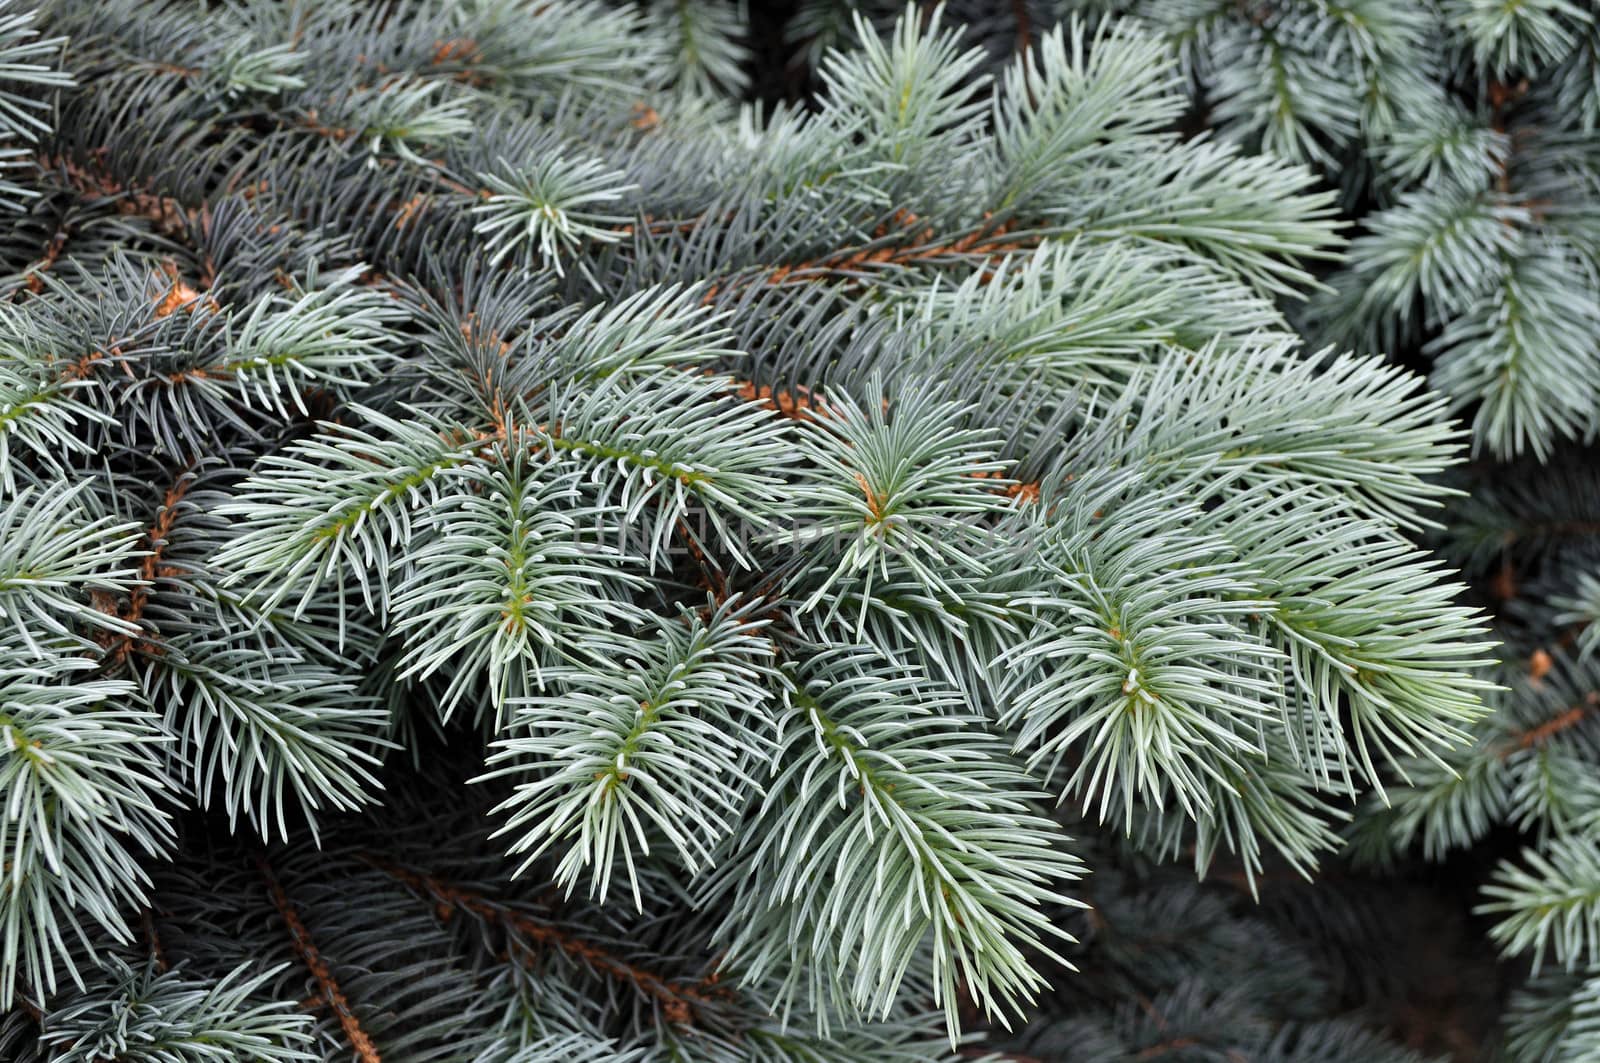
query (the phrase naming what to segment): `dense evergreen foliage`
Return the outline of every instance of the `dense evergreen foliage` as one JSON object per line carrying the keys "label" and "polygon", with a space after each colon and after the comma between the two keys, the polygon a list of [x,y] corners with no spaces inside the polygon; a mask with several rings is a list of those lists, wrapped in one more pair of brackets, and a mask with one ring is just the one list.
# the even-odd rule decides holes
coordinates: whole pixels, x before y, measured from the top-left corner
{"label": "dense evergreen foliage", "polygon": [[1600,470],[1581,447],[1600,424],[1600,164],[1595,20],[1563,0],[1031,3],[873,9],[810,1],[779,13],[710,3],[627,6],[583,0],[50,1],[0,4],[4,235],[0,243],[0,1057],[23,1060],[845,1060],[1417,1061],[1373,1009],[1405,943],[1363,874],[1489,846],[1481,904],[1496,946],[1539,972],[1510,996],[1504,1051],[1512,1060],[1589,1060],[1600,1050],[1600,627]]}

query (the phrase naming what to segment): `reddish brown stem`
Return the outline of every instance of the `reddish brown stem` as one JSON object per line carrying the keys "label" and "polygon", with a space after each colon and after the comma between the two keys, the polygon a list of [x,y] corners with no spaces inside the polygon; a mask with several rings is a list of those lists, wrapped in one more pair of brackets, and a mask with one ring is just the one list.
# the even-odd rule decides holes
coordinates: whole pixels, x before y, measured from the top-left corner
{"label": "reddish brown stem", "polygon": [[509,931],[528,943],[555,948],[604,975],[626,983],[658,1003],[668,1021],[681,1024],[690,1022],[697,1007],[715,1004],[718,999],[727,999],[727,991],[715,987],[715,975],[692,985],[667,979],[619,959],[600,947],[493,900],[441,880],[369,857],[362,857],[366,863],[403,884],[413,892],[433,902],[437,914],[461,910]]}
{"label": "reddish brown stem", "polygon": [[1499,758],[1504,759],[1519,751],[1534,748],[1544,743],[1554,736],[1584,722],[1600,703],[1600,693],[1590,691],[1581,702],[1568,708],[1544,722],[1515,734],[1512,741],[1501,750]]}
{"label": "reddish brown stem", "polygon": [[[155,520],[144,535],[150,548],[140,564],[141,584],[132,589],[126,608],[119,609],[115,598],[97,591],[93,596],[95,605],[100,611],[137,625],[150,601],[154,581],[169,571],[162,566],[162,555],[178,513],[178,507],[192,483],[187,466],[178,479],[167,489]],[[105,663],[112,666],[121,664],[135,648],[159,652],[159,647],[141,638],[136,632],[108,633],[101,641],[106,650]]]}
{"label": "reddish brown stem", "polygon": [[296,955],[315,980],[319,988],[319,1000],[333,1010],[347,1039],[360,1063],[381,1063],[380,1054],[370,1038],[360,1026],[329,966],[315,944],[289,898],[264,857],[257,857],[258,870],[265,881],[272,901],[289,932]]}
{"label": "reddish brown stem", "polygon": [[[1009,233],[1009,222],[991,228],[986,225],[960,236],[937,236],[931,228],[924,228],[913,243],[902,245],[886,244],[844,248],[820,257],[795,264],[777,266],[762,276],[761,282],[772,286],[813,281],[844,273],[852,273],[876,266],[907,266],[931,263],[954,256],[975,255],[990,259],[1015,251],[1032,249],[1038,244],[1035,238],[1001,239]],[[711,304],[720,292],[738,289],[756,280],[736,278],[709,287],[701,302]],[[898,210],[892,220],[908,231],[920,224],[917,216]],[[886,229],[880,229],[879,238],[889,235]]]}

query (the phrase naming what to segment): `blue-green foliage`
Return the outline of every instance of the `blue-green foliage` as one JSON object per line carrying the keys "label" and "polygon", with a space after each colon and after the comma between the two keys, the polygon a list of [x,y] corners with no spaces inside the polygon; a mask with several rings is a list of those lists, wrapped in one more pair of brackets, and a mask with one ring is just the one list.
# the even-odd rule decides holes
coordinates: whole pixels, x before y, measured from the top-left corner
{"label": "blue-green foliage", "polygon": [[[16,136],[37,139],[0,253],[0,926],[1,1044],[17,1058],[450,1060],[899,1060],[951,1058],[975,1024],[1017,1022],[1070,963],[1085,861],[1071,831],[1124,839],[1121,860],[1228,861],[1251,891],[1269,861],[1309,876],[1336,847],[1351,805],[1403,776],[1446,771],[1482,723],[1488,636],[1443,566],[1410,538],[1435,522],[1466,438],[1419,378],[1367,354],[1304,348],[1281,310],[1341,259],[1334,197],[1306,166],[1245,152],[1254,87],[1230,88],[1228,136],[1182,137],[1188,76],[1213,68],[1130,19],[1062,21],[997,67],[940,18],[907,9],[882,36],[863,20],[820,61],[814,107],[744,105],[739,11],[506,0],[151,5],[60,1],[0,32],[66,39],[58,66],[19,75]],[[1319,1011],[1250,1011],[1237,986],[1163,985],[1171,1022],[1255,1016],[1242,1048],[1282,1061],[1353,1058],[1378,1042]],[[1479,260],[1447,256],[1423,275],[1368,286],[1386,300],[1428,294]],[[1150,1033],[1132,1013],[1096,1026],[1097,1059],[1145,1052]],[[1345,123],[1277,129],[1270,144],[1323,163]],[[1531,207],[1446,208],[1469,244]],[[1539,23],[1522,46],[1545,54],[1560,35]]]}

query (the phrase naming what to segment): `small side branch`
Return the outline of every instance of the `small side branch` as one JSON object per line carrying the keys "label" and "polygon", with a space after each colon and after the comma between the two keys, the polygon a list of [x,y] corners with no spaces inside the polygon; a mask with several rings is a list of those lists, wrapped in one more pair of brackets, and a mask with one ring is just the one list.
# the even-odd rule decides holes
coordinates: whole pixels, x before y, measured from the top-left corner
{"label": "small side branch", "polygon": [[164,972],[168,971],[170,967],[155,921],[152,911],[148,908],[143,908],[140,914],[142,932],[149,950],[150,957],[155,963],[157,970]]}
{"label": "small side branch", "polygon": [[[96,603],[102,611],[116,615],[132,624],[138,624],[149,602],[155,579],[169,572],[162,566],[162,553],[177,517],[178,509],[192,482],[187,466],[166,492],[156,518],[146,533],[149,551],[141,562],[141,584],[132,589],[127,606],[119,612],[114,601],[107,596]],[[107,666],[122,664],[135,648],[159,652],[159,646],[149,643],[136,633],[113,634],[105,642]]]}
{"label": "small side branch", "polygon": [[1032,44],[1032,27],[1027,4],[1027,0],[1012,0],[1012,5],[1013,16],[1016,28],[1016,43],[1015,50],[1019,55],[1028,51]]}
{"label": "small side branch", "polygon": [[696,1008],[715,1004],[728,998],[728,991],[714,987],[714,977],[692,985],[667,979],[621,960],[598,946],[578,938],[491,899],[463,889],[453,884],[369,857],[362,860],[433,903],[437,914],[445,918],[451,910],[459,910],[501,927],[527,943],[557,949],[602,974],[625,983],[658,1003],[669,1022],[681,1024],[691,1022]]}
{"label": "small side branch", "polygon": [[381,1063],[380,1054],[370,1038],[361,1028],[326,961],[322,956],[284,890],[264,857],[257,857],[257,867],[266,884],[271,898],[290,934],[295,953],[318,984],[320,997],[335,1014],[347,1039],[360,1063]]}
{"label": "small side branch", "polygon": [[[977,257],[989,262],[1018,251],[1031,250],[1040,243],[1037,234],[1011,234],[1010,222],[996,223],[987,219],[981,227],[960,235],[939,235],[909,212],[900,211],[892,219],[899,231],[891,233],[887,226],[880,227],[878,238],[869,244],[841,249],[818,258],[772,268],[764,272],[731,277],[708,288],[701,302],[710,306],[719,295],[758,283],[776,287],[862,273],[879,267],[907,267],[931,264],[953,259]],[[911,243],[891,243],[894,236],[910,237]]]}
{"label": "small side branch", "polygon": [[1512,741],[1500,750],[1500,759],[1505,759],[1517,752],[1540,746],[1556,735],[1568,730],[1585,721],[1600,705],[1600,693],[1590,691],[1580,703],[1569,707],[1560,713],[1533,727],[1521,731],[1512,736]]}

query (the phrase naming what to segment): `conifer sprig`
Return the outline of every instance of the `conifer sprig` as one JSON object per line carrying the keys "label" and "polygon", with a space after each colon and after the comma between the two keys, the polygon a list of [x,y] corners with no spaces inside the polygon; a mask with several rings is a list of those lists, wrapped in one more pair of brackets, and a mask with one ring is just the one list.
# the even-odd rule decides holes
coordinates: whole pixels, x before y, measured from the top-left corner
{"label": "conifer sprig", "polygon": [[[503,0],[172,8],[60,1],[39,9],[40,31],[68,39],[58,74],[25,79],[40,128],[14,235],[0,240],[0,821],[3,1043],[31,1061],[54,1053],[467,1061],[950,1059],[974,1024],[1017,1022],[1074,961],[1075,913],[1102,833],[1144,857],[1234,861],[1252,888],[1270,860],[1313,874],[1355,798],[1414,764],[1438,767],[1480,719],[1486,635],[1439,565],[1404,537],[1431,523],[1462,440],[1415,377],[1365,356],[1303,350],[1282,312],[1340,252],[1333,197],[1306,168],[1177,131],[1187,69],[1133,21],[1041,25],[997,80],[944,16],[906,9],[883,36],[864,19],[823,62],[814,108],[740,106],[735,15]],[[1243,1006],[1209,989],[1164,985],[1159,1007],[1194,1028]],[[1388,304],[1451,282],[1463,266],[1374,286]],[[1496,205],[1463,226],[1462,243],[1500,254]],[[1320,1027],[1273,1041],[1287,1053],[1362,1042]]]}

